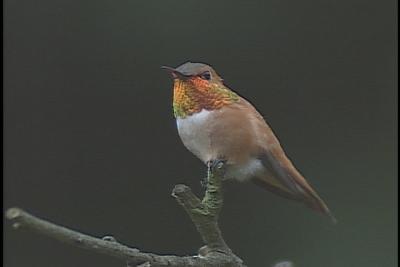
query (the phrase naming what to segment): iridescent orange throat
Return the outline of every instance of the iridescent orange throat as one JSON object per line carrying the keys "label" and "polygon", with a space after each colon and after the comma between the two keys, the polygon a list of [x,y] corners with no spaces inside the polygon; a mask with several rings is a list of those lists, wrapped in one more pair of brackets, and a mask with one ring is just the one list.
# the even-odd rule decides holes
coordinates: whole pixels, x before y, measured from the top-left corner
{"label": "iridescent orange throat", "polygon": [[173,106],[174,116],[177,118],[183,118],[199,112],[203,109],[208,110],[214,110],[219,109],[226,105],[228,105],[239,100],[239,96],[234,92],[224,86],[224,85],[216,83],[212,83],[199,77],[194,77],[187,80],[174,79],[174,89]]}

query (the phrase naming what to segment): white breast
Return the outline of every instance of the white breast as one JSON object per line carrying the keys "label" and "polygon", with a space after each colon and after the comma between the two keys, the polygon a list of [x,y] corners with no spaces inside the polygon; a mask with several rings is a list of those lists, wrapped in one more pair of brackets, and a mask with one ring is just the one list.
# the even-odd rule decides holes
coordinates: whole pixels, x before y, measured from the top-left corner
{"label": "white breast", "polygon": [[184,118],[177,118],[177,124],[178,132],[185,146],[194,154],[198,157],[204,162],[211,160],[211,156],[210,154],[211,148],[210,131],[209,127],[211,117],[210,114],[211,112],[203,109],[203,110],[199,112]]}
{"label": "white breast", "polygon": [[[183,143],[186,147],[189,150],[205,163],[210,160],[215,160],[217,156],[220,156],[218,152],[213,148],[210,133],[214,124],[212,121],[214,116],[212,111],[203,110],[200,112],[184,118],[176,118],[178,131]],[[260,160],[249,156],[248,160],[237,165],[230,165],[225,176],[226,179],[235,179],[240,181],[244,181],[257,176],[264,175],[265,170]]]}

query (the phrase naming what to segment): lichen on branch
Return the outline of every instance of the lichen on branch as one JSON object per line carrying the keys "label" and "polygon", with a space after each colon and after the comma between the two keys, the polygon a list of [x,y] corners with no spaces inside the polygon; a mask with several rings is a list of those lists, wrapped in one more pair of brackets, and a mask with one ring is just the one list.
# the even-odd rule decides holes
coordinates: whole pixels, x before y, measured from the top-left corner
{"label": "lichen on branch", "polygon": [[205,194],[202,200],[193,194],[190,188],[185,185],[176,185],[172,193],[176,200],[180,203],[191,219],[199,233],[205,245],[199,251],[199,255],[190,256],[160,255],[146,252],[142,252],[136,248],[132,248],[120,243],[112,237],[108,236],[101,238],[90,236],[64,227],[36,217],[21,209],[17,208],[11,208],[6,211],[6,218],[12,222],[13,227],[17,229],[24,228],[81,248],[104,254],[124,260],[131,266],[162,267],[166,266],[179,267],[245,267],[241,259],[234,254],[225,242],[218,225],[218,217],[223,205],[222,180],[224,170],[223,165],[218,164],[216,168],[209,168],[209,172]]}

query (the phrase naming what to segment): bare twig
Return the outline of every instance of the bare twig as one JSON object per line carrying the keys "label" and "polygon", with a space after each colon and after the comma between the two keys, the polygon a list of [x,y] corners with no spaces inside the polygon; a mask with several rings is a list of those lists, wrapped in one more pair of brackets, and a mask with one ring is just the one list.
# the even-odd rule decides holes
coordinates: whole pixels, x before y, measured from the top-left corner
{"label": "bare twig", "polygon": [[207,189],[202,202],[191,192],[190,188],[184,185],[176,185],[172,194],[183,207],[192,220],[201,236],[206,246],[200,249],[198,256],[189,256],[159,255],[151,253],[143,252],[135,248],[131,248],[120,243],[112,237],[108,236],[101,238],[94,237],[57,225],[36,217],[18,208],[9,208],[6,213],[6,218],[12,222],[14,228],[25,228],[69,244],[98,253],[106,254],[120,259],[126,261],[130,265],[152,267],[174,266],[179,267],[244,267],[241,259],[232,253],[223,238],[217,222],[219,213],[222,207],[223,199],[221,189],[221,180],[223,169],[220,165],[215,171],[210,172],[208,179]]}

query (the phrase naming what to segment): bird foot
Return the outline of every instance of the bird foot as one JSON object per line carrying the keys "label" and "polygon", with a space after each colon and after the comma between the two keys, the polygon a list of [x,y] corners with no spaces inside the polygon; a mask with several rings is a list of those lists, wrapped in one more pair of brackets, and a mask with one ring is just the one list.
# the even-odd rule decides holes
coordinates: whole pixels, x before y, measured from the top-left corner
{"label": "bird foot", "polygon": [[211,160],[207,162],[207,166],[208,170],[209,173],[216,170],[219,171],[223,169],[226,164],[226,160],[224,159],[214,159],[216,160]]}
{"label": "bird foot", "polygon": [[221,159],[217,159],[215,160],[211,160],[206,163],[207,167],[207,177],[202,178],[200,181],[201,186],[206,190],[208,186],[210,177],[211,177],[212,172],[216,172],[215,171],[219,172],[223,174],[224,172],[224,167],[226,163],[226,160]]}

